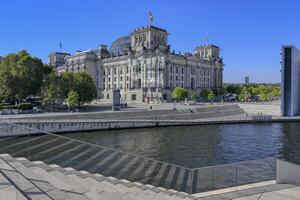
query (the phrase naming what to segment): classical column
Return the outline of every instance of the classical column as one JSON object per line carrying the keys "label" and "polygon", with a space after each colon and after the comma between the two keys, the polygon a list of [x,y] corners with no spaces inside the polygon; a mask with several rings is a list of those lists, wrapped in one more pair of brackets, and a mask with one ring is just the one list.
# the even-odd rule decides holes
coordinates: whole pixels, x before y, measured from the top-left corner
{"label": "classical column", "polygon": [[144,83],[144,88],[148,87],[147,86],[147,63],[145,59],[143,65],[144,63],[144,81],[143,79]]}

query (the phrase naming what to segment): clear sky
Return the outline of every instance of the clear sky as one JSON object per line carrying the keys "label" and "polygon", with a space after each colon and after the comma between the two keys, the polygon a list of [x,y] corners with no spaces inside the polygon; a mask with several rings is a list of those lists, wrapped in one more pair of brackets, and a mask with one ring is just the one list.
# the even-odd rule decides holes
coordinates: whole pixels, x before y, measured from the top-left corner
{"label": "clear sky", "polygon": [[300,47],[300,0],[294,0],[25,0],[2,0],[0,6],[0,55],[3,56],[9,53],[18,51],[25,48],[32,54],[42,58],[44,62],[48,62],[47,57],[49,52],[59,50],[59,40],[63,46],[62,51],[73,53],[77,50],[95,49],[100,43],[109,45],[118,37],[129,34],[136,27],[147,25],[147,14],[150,9],[154,17],[154,25],[164,28],[170,33],[169,40],[172,49],[183,52],[193,51],[194,47],[205,43],[205,36],[208,35],[209,42],[217,45],[222,49],[221,53],[225,61],[224,82],[243,82],[245,76],[250,76],[250,82],[280,82],[280,45],[285,44],[293,44]]}

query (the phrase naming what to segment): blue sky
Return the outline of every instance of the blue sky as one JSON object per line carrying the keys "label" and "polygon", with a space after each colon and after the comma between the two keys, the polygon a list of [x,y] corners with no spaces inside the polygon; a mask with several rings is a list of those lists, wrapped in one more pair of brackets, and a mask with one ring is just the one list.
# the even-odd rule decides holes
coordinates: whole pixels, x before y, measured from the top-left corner
{"label": "blue sky", "polygon": [[178,52],[193,51],[194,47],[205,43],[205,36],[208,35],[209,42],[217,45],[222,49],[221,53],[225,61],[224,82],[243,82],[245,76],[250,76],[250,82],[280,82],[280,45],[285,44],[293,44],[300,47],[300,14],[299,10],[300,0],[160,0],[83,0],[2,0],[0,6],[0,55],[3,56],[11,52],[27,49],[31,54],[42,58],[45,63],[49,52],[59,50],[59,40],[63,45],[63,51],[74,53],[76,50],[95,49],[100,43],[109,45],[118,37],[129,34],[135,28],[147,24],[147,14],[150,9],[154,17],[154,25],[167,29],[170,34],[169,41],[171,48]]}

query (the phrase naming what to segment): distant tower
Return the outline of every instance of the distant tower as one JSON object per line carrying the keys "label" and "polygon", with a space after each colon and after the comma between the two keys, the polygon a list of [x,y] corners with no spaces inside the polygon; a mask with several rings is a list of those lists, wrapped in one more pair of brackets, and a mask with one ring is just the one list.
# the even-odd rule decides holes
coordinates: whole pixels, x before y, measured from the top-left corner
{"label": "distant tower", "polygon": [[249,76],[246,76],[245,79],[245,83],[247,86],[250,82],[250,80]]}
{"label": "distant tower", "polygon": [[281,102],[281,112],[282,116],[300,116],[300,52],[295,46],[291,45],[286,45],[288,46],[282,46],[282,50],[281,55],[282,56],[281,61],[282,66],[281,73],[281,87],[282,91]]}

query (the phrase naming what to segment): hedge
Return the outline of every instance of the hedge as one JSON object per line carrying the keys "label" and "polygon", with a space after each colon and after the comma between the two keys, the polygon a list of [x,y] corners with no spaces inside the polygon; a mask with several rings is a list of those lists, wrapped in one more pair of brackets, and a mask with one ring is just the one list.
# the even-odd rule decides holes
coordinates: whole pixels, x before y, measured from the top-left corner
{"label": "hedge", "polygon": [[33,105],[30,103],[21,103],[18,105],[18,109],[21,110],[32,110],[33,109]]}

